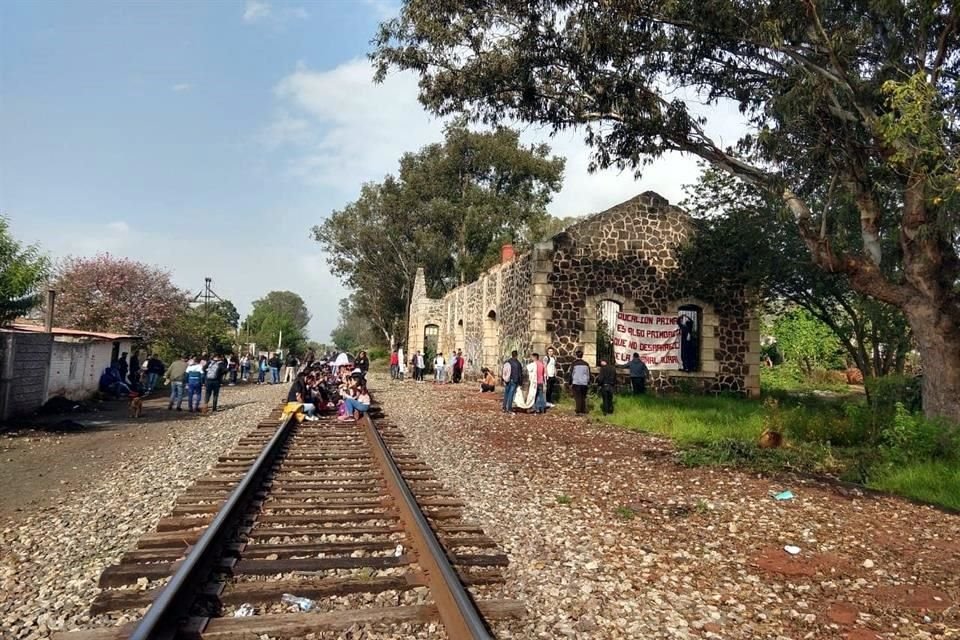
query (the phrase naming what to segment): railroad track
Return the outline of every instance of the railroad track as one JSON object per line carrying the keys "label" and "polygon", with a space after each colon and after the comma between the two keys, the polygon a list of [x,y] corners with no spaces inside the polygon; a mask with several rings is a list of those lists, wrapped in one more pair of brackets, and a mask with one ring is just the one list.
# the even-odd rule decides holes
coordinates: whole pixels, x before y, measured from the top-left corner
{"label": "railroad track", "polygon": [[[196,638],[223,640],[259,638],[336,637],[345,629],[387,630],[385,637],[406,637],[432,623],[436,636],[455,639],[492,638],[487,621],[521,618],[526,612],[518,600],[475,598],[465,589],[501,584],[507,559],[479,525],[463,521],[462,502],[442,485],[405,442],[402,433],[373,405],[370,416],[352,424],[325,417],[317,422],[298,422],[294,416],[275,411],[178,499],[175,509],[115,565],[103,570],[98,584],[104,589],[91,605],[91,615],[127,615],[138,619],[129,624],[57,634],[59,639],[78,640]],[[314,602],[308,611],[280,600],[287,593]]]}

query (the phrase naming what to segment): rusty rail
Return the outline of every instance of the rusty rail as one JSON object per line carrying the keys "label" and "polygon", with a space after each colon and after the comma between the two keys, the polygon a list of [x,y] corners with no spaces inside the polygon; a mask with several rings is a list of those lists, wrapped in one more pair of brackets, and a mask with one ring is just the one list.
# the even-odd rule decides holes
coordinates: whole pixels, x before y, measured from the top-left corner
{"label": "rusty rail", "polygon": [[401,519],[405,524],[420,564],[423,569],[440,617],[450,638],[469,640],[487,640],[493,637],[471,597],[464,587],[444,550],[419,507],[413,494],[403,477],[374,423],[369,416],[364,416],[365,432],[374,456],[382,468],[388,491],[395,500]]}

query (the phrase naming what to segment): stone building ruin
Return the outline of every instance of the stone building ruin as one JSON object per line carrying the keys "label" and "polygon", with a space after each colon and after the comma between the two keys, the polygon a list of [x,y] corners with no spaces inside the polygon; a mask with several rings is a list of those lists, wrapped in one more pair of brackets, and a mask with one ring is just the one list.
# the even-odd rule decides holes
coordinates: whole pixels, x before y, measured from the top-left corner
{"label": "stone building ruin", "polygon": [[428,298],[422,269],[417,274],[410,308],[407,347],[408,353],[462,350],[475,366],[499,366],[514,348],[523,356],[532,352],[545,353],[547,346],[554,346],[563,372],[581,347],[588,363],[596,363],[599,337],[619,311],[643,314],[688,315],[697,326],[699,365],[697,371],[652,370],[650,383],[659,389],[698,388],[707,392],[733,392],[756,396],[759,392],[760,342],[758,313],[747,304],[745,296],[716,306],[684,295],[672,282],[678,266],[676,251],[693,232],[689,215],[650,190],[616,206],[582,219],[525,254],[514,255],[511,246],[504,247],[501,263],[489,269],[475,281],[452,290],[440,299]]}

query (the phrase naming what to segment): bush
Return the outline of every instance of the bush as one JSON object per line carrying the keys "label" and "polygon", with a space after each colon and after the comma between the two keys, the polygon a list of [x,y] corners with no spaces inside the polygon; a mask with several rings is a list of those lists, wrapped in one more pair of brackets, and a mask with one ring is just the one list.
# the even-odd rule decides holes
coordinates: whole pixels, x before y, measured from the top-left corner
{"label": "bush", "polygon": [[889,462],[899,464],[915,461],[960,461],[960,426],[951,424],[941,419],[928,419],[921,415],[908,412],[903,404],[897,402],[892,422],[882,430],[880,437],[885,457]]}
{"label": "bush", "polygon": [[368,358],[371,361],[386,359],[389,354],[389,350],[384,347],[375,347],[367,350]]}
{"label": "bush", "polygon": [[891,423],[895,414],[897,403],[903,404],[906,409],[911,412],[920,411],[922,407],[921,387],[919,378],[899,375],[888,375],[888,376],[869,378],[865,379],[865,387],[869,403],[872,409],[882,415],[884,424]]}
{"label": "bush", "polygon": [[783,422],[786,434],[796,441],[824,444],[841,447],[862,445],[871,439],[862,422],[852,421],[841,406],[821,406],[815,407],[800,407],[784,412]]}

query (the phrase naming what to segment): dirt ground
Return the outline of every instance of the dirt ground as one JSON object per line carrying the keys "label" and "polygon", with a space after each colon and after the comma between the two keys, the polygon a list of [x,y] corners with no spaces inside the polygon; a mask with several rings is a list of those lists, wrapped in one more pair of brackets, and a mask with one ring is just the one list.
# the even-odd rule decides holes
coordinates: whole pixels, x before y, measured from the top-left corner
{"label": "dirt ground", "polygon": [[[386,413],[402,426],[427,462],[466,499],[478,521],[494,524],[492,534],[510,555],[508,587],[528,603],[534,625],[505,630],[514,638],[680,638],[873,639],[960,638],[960,517],[897,498],[868,495],[789,474],[770,476],[713,467],[687,468],[677,463],[673,446],[664,438],[633,432],[557,411],[544,416],[500,413],[501,394],[480,394],[474,385],[383,383]],[[780,502],[772,495],[788,488],[797,496]]]}
{"label": "dirt ground", "polygon": [[[30,513],[51,508],[82,490],[86,480],[98,477],[128,456],[168,441],[170,435],[193,427],[202,417],[187,412],[185,403],[183,412],[167,411],[167,397],[162,393],[145,401],[141,418],[129,419],[129,403],[125,401],[108,401],[95,405],[97,410],[79,413],[37,416],[19,419],[0,428],[0,529],[21,519]],[[221,394],[221,409],[237,406],[237,401],[231,400],[232,389],[225,387]]]}

